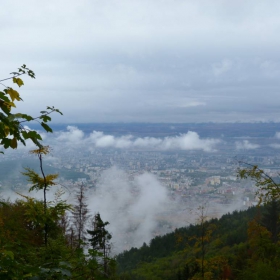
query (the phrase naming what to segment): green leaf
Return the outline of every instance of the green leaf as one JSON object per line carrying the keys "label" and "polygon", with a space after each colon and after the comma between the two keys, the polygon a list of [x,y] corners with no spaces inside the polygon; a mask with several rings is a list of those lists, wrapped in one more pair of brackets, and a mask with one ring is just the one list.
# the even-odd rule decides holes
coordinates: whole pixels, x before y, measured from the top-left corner
{"label": "green leaf", "polygon": [[42,122],[41,121],[41,126],[48,132],[53,132],[53,131],[46,123]]}
{"label": "green leaf", "polygon": [[10,145],[11,139],[5,138],[3,139],[2,139],[1,143],[4,147],[6,149],[10,147]]}
{"label": "green leaf", "polygon": [[40,137],[40,133],[39,135],[36,131],[30,131],[26,134],[28,134],[28,138],[33,139],[31,140],[35,139],[42,140],[41,135]]}
{"label": "green leaf", "polygon": [[40,118],[41,119],[45,122],[51,121],[51,117],[50,117],[46,115],[41,115]]}
{"label": "green leaf", "polygon": [[6,256],[7,256],[11,259],[13,260],[14,258],[14,253],[12,251],[8,251],[4,250],[2,253]]}
{"label": "green leaf", "polygon": [[26,114],[21,114],[21,116],[22,118],[28,120],[26,121],[31,121],[35,119],[31,116]]}
{"label": "green leaf", "polygon": [[0,97],[3,101],[8,102],[10,102],[10,99],[6,96],[4,92],[0,92]]}
{"label": "green leaf", "polygon": [[61,115],[63,115],[63,114],[59,109],[55,109],[55,111]]}
{"label": "green leaf", "polygon": [[29,138],[28,133],[24,130],[23,132],[22,130],[22,135],[24,139],[28,139]]}

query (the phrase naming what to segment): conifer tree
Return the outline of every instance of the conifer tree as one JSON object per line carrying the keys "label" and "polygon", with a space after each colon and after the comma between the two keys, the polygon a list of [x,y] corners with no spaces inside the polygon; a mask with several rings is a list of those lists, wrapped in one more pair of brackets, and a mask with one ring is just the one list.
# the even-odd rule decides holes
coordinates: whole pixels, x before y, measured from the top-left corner
{"label": "conifer tree", "polygon": [[279,216],[280,214],[280,204],[279,200],[273,199],[272,200],[272,201],[268,203],[267,204],[264,209],[264,212],[262,216],[262,225],[266,227],[271,233],[272,236],[271,237],[273,242],[276,243],[277,243],[280,230]]}
{"label": "conifer tree", "polygon": [[91,244],[93,250],[98,251],[102,254],[104,275],[108,275],[108,264],[110,261],[109,254],[111,249],[111,245],[110,241],[112,237],[112,235],[104,228],[110,223],[108,222],[104,222],[101,218],[99,213],[97,213],[94,217],[93,226],[93,230],[90,230],[86,231],[90,234],[91,238],[89,240]]}

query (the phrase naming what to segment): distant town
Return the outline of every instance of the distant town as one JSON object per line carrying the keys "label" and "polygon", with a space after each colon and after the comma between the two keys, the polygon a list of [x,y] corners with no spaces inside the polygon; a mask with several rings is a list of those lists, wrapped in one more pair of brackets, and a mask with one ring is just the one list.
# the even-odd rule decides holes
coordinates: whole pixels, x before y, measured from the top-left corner
{"label": "distant town", "polygon": [[[51,154],[52,160],[45,160],[45,166],[51,172],[56,172],[60,173],[59,183],[71,189],[78,184],[84,183],[90,188],[96,188],[102,172],[110,167],[115,166],[127,172],[128,181],[133,181],[136,176],[145,172],[153,173],[162,185],[166,187],[171,200],[180,199],[182,207],[184,209],[184,202],[189,206],[193,203],[206,202],[210,205],[236,205],[238,209],[249,207],[258,203],[258,199],[255,194],[256,188],[253,181],[237,179],[237,168],[241,166],[246,167],[243,163],[258,164],[270,177],[278,177],[280,170],[280,155],[277,149],[273,149],[271,143],[275,142],[274,137],[278,124],[246,124],[247,129],[240,130],[237,138],[233,135],[232,130],[237,130],[243,124],[229,125],[211,125],[217,131],[224,136],[222,143],[218,146],[216,151],[212,152],[175,150],[169,151],[158,151],[146,149],[121,149],[85,147],[85,149],[65,146],[58,147],[54,146]],[[29,184],[23,178],[20,172],[23,166],[37,166],[34,156],[29,155],[27,151],[23,152],[18,151],[11,154],[0,155],[0,163],[2,171],[0,181],[1,189],[9,188],[19,190]],[[237,150],[235,146],[237,141],[243,141],[249,139],[258,145],[266,145],[266,150],[261,148]],[[208,126],[197,125],[202,135],[211,132],[213,137],[213,130],[208,129]],[[148,125],[149,131],[143,132],[145,125],[138,129],[138,135],[146,135],[153,130]],[[116,133],[117,129],[124,125],[115,126],[113,131],[107,126],[107,133]],[[211,216],[220,216],[218,212],[213,207]],[[162,129],[161,136],[168,135],[168,131]],[[265,125],[266,129],[259,130],[261,135],[256,132]],[[98,127],[106,131],[106,127]],[[182,125],[179,123],[178,127],[182,129]],[[193,124],[192,130],[196,128]],[[253,137],[248,134],[252,133]]]}

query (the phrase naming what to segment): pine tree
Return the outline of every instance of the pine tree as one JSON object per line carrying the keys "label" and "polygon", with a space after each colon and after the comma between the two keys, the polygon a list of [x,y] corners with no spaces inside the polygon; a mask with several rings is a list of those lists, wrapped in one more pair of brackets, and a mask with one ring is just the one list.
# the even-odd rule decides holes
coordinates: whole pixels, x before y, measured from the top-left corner
{"label": "pine tree", "polygon": [[272,200],[272,201],[266,204],[265,207],[265,211],[263,214],[262,221],[262,225],[264,226],[271,232],[272,236],[272,241],[275,243],[277,243],[278,239],[278,235],[280,230],[279,218],[280,210],[280,204],[279,200],[273,199]]}
{"label": "pine tree", "polygon": [[104,228],[110,223],[108,222],[103,222],[101,218],[99,213],[97,213],[94,217],[93,226],[93,230],[88,230],[87,232],[92,236],[89,240],[91,244],[93,250],[100,252],[102,254],[104,275],[108,275],[108,262],[110,262],[109,254],[111,249],[111,245],[110,241],[112,237],[112,235]]}

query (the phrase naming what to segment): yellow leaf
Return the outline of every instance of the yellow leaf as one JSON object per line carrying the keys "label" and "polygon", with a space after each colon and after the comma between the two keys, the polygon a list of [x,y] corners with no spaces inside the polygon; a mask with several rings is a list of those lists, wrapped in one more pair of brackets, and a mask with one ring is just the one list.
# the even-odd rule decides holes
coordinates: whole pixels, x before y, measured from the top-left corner
{"label": "yellow leaf", "polygon": [[10,131],[8,126],[5,126],[4,129],[5,136],[8,136]]}
{"label": "yellow leaf", "polygon": [[20,87],[24,85],[23,81],[21,80],[23,79],[17,78],[13,78],[13,82],[19,86]]}
{"label": "yellow leaf", "polygon": [[15,90],[11,88],[8,88],[7,92],[10,96],[13,102],[15,99],[18,101],[22,100],[21,99],[19,93]]}
{"label": "yellow leaf", "polygon": [[35,154],[44,154],[46,155],[50,153],[50,147],[48,146],[42,146],[41,148],[33,150],[32,150],[28,153]]}
{"label": "yellow leaf", "polygon": [[5,102],[0,100],[0,105],[1,109],[5,111],[6,110],[10,111],[9,112],[11,111],[11,107],[16,107],[14,103],[12,102]]}
{"label": "yellow leaf", "polygon": [[17,147],[17,139],[14,137],[11,141],[11,145],[10,143],[11,148],[16,149]]}
{"label": "yellow leaf", "polygon": [[4,102],[4,104],[7,108],[8,106],[9,111],[11,107],[16,107],[14,103],[12,102]]}
{"label": "yellow leaf", "polygon": [[15,78],[14,76],[13,81],[15,83],[20,87],[25,84],[23,82],[20,78]]}

